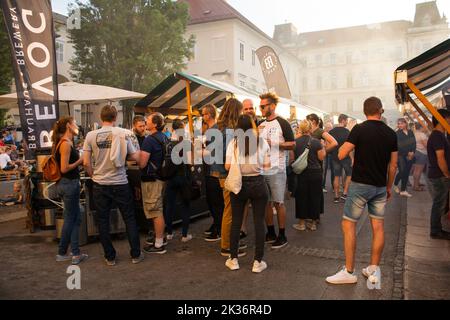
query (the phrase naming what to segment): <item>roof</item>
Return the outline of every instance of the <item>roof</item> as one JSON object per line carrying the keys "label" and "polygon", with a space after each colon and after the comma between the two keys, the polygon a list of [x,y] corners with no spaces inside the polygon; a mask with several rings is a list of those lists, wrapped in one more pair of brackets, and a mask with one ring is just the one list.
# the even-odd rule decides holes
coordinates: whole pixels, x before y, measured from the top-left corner
{"label": "roof", "polygon": [[430,25],[437,25],[446,23],[446,17],[441,17],[438,9],[436,1],[427,2],[421,3],[416,4],[416,9],[413,27],[426,27]]}
{"label": "roof", "polygon": [[[424,95],[429,96],[441,91],[449,86],[450,82],[450,39],[443,42],[403,65],[399,67],[396,71],[402,71],[406,70],[408,78]],[[396,84],[396,98],[399,103],[404,103],[409,100],[407,94],[411,94],[411,90],[404,84]]]}
{"label": "roof", "polygon": [[[264,32],[224,0],[178,0],[187,3],[189,6],[190,20],[189,25],[192,25],[206,23],[219,21],[236,19],[240,21],[281,48],[283,46],[280,44]],[[297,58],[293,54],[292,57]]]}
{"label": "roof", "polygon": [[304,33],[300,33],[297,40],[300,47],[323,46],[334,45],[348,41],[353,42],[363,41],[366,42],[369,38],[372,42],[379,39],[382,40],[403,37],[412,24],[411,22],[404,20],[399,20],[395,21],[391,21],[373,24],[326,30]]}

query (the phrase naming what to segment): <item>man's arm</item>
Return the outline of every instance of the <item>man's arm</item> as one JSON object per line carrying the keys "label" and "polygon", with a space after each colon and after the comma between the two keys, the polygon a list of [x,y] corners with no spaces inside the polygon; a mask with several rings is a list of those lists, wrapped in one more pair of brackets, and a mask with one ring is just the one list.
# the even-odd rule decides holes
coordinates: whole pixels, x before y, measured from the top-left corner
{"label": "man's arm", "polygon": [[295,141],[290,141],[292,142],[286,142],[279,144],[279,149],[282,150],[288,150],[286,151],[294,150],[295,148]]}
{"label": "man's arm", "polygon": [[436,153],[438,165],[441,171],[446,178],[450,178],[450,175],[448,167],[445,156],[445,151],[443,150],[436,150]]}
{"label": "man's arm", "polygon": [[390,199],[392,195],[391,191],[396,174],[397,170],[398,155],[397,151],[391,153],[391,157],[388,169],[388,173],[387,190],[387,200],[389,200]]}
{"label": "man's arm", "polygon": [[346,157],[350,155],[351,152],[355,149],[355,145],[349,142],[345,142],[339,150],[338,153],[338,159],[341,160],[345,159]]}
{"label": "man's arm", "polygon": [[83,163],[85,170],[85,171],[88,175],[88,176],[92,177],[93,173],[92,163],[91,156],[92,152],[90,151],[86,151],[86,149],[83,153]]}
{"label": "man's arm", "polygon": [[322,136],[326,143],[325,149],[327,153],[330,153],[335,148],[338,146],[338,143],[335,138],[328,133],[326,132],[324,132]]}
{"label": "man's arm", "polygon": [[149,153],[145,151],[141,150],[139,159],[137,160],[136,160],[140,168],[143,169],[147,166],[150,157],[150,153]]}
{"label": "man's arm", "polygon": [[140,157],[141,152],[139,151],[136,152],[128,155],[129,159],[130,159],[137,162],[138,163],[139,163]]}

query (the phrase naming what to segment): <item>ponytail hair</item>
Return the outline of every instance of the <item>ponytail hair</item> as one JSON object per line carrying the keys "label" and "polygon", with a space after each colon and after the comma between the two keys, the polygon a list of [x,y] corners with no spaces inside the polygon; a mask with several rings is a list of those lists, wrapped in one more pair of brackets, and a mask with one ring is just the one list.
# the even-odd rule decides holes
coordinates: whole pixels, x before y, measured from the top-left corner
{"label": "ponytail hair", "polygon": [[75,119],[72,117],[63,117],[58,120],[53,126],[52,131],[53,129],[52,140],[52,146],[53,150],[54,150],[60,141],[62,137],[65,133],[67,129],[67,125],[68,123],[72,123]]}

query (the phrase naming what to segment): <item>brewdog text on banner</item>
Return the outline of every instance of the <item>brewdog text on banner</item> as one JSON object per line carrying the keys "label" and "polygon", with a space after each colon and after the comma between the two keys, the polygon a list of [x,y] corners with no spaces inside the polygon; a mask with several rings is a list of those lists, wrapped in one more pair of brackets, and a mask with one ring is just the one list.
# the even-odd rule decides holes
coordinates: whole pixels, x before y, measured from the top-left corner
{"label": "brewdog text on banner", "polygon": [[269,91],[275,91],[277,95],[284,98],[291,99],[291,94],[289,86],[287,81],[285,75],[284,71],[278,56],[272,48],[267,46],[263,46],[256,51],[256,53],[259,59],[265,80]]}
{"label": "brewdog text on banner", "polygon": [[40,0],[36,1],[24,0],[0,0],[7,30],[9,35],[12,55],[12,61],[15,73],[15,80],[23,135],[28,147],[26,158],[33,159],[36,150],[51,147],[50,133],[53,123],[59,118],[57,76],[54,40],[54,31],[51,5],[50,0]]}

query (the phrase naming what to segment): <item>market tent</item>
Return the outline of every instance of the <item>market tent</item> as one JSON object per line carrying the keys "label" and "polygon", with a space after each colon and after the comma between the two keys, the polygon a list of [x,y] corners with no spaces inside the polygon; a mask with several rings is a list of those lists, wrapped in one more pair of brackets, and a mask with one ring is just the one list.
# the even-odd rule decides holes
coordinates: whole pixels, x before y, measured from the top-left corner
{"label": "market tent", "polygon": [[[73,82],[67,82],[58,85],[59,97],[59,101],[69,104],[80,104],[99,103],[124,100],[141,98],[146,96],[144,94],[101,85],[84,84]],[[0,108],[6,108],[17,107],[17,93],[12,93],[0,96]]]}
{"label": "market tent", "polygon": [[147,96],[137,102],[134,109],[138,112],[145,113],[148,109],[166,114],[177,115],[188,111],[188,104],[187,83],[189,83],[190,97],[190,104],[193,110],[197,110],[207,104],[213,104],[219,108],[225,103],[227,96],[234,94],[230,89],[226,89],[213,81],[179,72],[171,75],[150,92]]}
{"label": "market tent", "polygon": [[441,122],[450,134],[450,127],[436,111],[436,103],[434,106],[430,101],[435,103],[438,97],[442,98],[442,92],[447,91],[450,86],[450,38],[401,66],[395,71],[396,89],[396,99],[399,104],[411,103],[417,111],[431,127],[431,122],[426,114],[418,105],[419,100],[425,106],[427,110]]}

